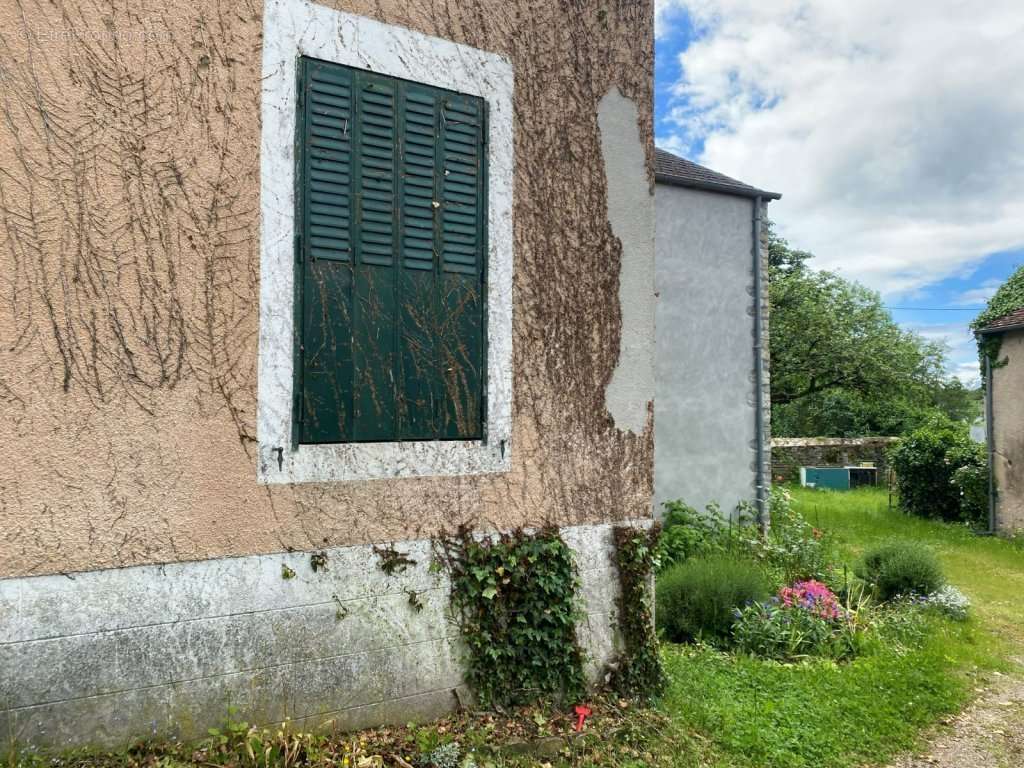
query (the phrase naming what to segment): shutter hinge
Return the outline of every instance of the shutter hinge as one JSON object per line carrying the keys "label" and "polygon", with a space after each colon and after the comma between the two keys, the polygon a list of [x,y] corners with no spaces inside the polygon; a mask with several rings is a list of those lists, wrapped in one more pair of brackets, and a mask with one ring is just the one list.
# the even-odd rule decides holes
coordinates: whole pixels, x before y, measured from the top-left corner
{"label": "shutter hinge", "polygon": [[296,424],[301,425],[303,421],[302,396],[301,392],[295,394],[295,405],[294,403],[295,420]]}
{"label": "shutter hinge", "polygon": [[303,261],[303,248],[302,237],[301,233],[297,232],[295,236],[296,262],[301,264]]}

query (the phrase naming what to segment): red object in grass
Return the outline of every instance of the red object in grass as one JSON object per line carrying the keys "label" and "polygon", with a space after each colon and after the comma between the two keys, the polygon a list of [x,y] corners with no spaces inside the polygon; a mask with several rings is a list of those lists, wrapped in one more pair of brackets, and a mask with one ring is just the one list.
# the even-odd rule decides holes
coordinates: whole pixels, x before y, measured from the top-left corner
{"label": "red object in grass", "polygon": [[574,729],[578,732],[582,731],[586,718],[592,714],[591,708],[585,705],[577,705],[575,708],[575,712],[578,718]]}

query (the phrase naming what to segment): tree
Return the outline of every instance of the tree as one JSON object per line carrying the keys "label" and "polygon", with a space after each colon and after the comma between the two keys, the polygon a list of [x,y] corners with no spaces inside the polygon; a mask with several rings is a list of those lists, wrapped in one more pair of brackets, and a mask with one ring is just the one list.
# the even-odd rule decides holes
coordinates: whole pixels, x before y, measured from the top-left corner
{"label": "tree", "polygon": [[941,412],[958,421],[974,414],[970,391],[946,377],[944,348],[898,326],[876,292],[831,272],[811,270],[807,263],[814,255],[793,249],[769,228],[768,237],[771,315],[770,336],[773,433],[779,436],[794,435],[847,436],[901,433],[922,423],[930,413]]}

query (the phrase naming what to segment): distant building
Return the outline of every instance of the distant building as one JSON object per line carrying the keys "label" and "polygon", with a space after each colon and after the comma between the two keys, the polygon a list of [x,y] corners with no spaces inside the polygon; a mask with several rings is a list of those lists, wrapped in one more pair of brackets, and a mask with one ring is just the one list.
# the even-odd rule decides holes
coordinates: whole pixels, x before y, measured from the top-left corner
{"label": "distant building", "polygon": [[656,290],[655,503],[657,512],[666,500],[680,499],[699,508],[714,500],[728,513],[741,501],[756,503],[770,485],[770,405],[768,367],[768,314],[767,249],[764,237],[764,219],[767,202],[781,197],[723,175],[662,150],[656,150],[656,199],[655,278]]}
{"label": "distant building", "polygon": [[979,329],[978,333],[983,336],[1000,335],[1001,339],[997,363],[986,365],[987,389],[986,416],[990,463],[995,489],[993,505],[994,527],[999,532],[1010,533],[1024,530],[1024,305]]}

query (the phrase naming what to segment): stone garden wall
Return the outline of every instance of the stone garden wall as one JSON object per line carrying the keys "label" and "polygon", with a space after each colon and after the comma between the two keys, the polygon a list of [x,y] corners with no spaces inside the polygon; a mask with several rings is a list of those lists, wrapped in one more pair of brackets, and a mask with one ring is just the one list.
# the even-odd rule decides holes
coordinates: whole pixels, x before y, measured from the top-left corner
{"label": "stone garden wall", "polygon": [[864,462],[873,462],[878,469],[878,485],[885,485],[888,472],[888,464],[885,451],[899,438],[891,437],[867,437],[862,438],[776,438],[771,441],[772,451],[772,481],[778,483],[799,482],[799,470],[801,466],[837,467],[858,465]]}

